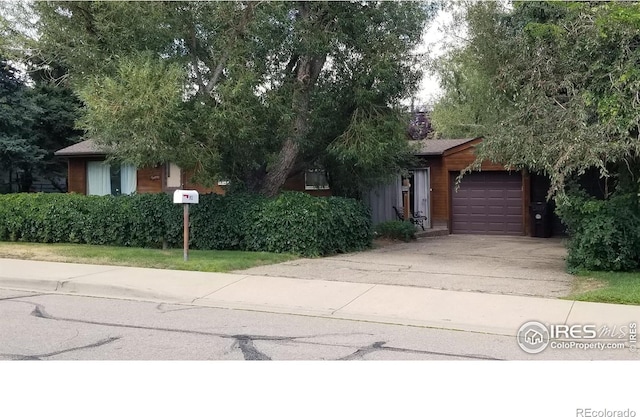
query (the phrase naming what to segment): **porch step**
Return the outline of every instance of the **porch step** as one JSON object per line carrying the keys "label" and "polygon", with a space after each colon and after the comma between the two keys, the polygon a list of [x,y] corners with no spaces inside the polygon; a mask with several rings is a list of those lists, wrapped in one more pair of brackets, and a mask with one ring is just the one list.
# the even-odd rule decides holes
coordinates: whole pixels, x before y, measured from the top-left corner
{"label": "porch step", "polygon": [[444,236],[449,235],[449,231],[447,227],[445,226],[436,226],[430,229],[422,230],[418,229],[415,234],[416,238],[429,237]]}

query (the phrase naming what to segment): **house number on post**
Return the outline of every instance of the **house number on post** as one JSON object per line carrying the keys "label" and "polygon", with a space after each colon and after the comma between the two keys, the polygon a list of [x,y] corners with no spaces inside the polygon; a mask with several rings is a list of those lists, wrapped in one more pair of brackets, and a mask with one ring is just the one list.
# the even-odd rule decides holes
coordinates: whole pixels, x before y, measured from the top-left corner
{"label": "house number on post", "polygon": [[184,212],[183,234],[184,238],[183,255],[184,262],[188,260],[189,238],[189,204],[199,204],[199,195],[197,191],[193,190],[175,190],[173,196],[173,203],[178,204],[182,204],[184,209],[183,214]]}

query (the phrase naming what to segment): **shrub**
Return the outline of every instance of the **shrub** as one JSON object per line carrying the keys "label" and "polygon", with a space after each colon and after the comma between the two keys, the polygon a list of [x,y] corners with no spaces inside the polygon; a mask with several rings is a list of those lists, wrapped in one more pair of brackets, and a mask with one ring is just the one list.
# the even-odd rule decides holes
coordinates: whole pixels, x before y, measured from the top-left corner
{"label": "shrub", "polygon": [[312,256],[358,250],[370,246],[372,238],[370,217],[366,208],[355,200],[336,197],[320,198],[297,192],[286,192],[274,199],[263,200],[261,206],[251,224],[252,233],[247,236],[247,245],[249,250],[265,250],[271,252],[292,252]]}
{"label": "shrub", "polygon": [[159,247],[166,239],[177,246],[181,237],[181,223],[177,223],[180,215],[179,207],[174,206],[167,195],[107,196],[85,196],[74,194],[12,194],[0,196],[0,239],[5,240],[50,243],[63,242],[105,245]]}
{"label": "shrub", "polygon": [[573,193],[568,195],[558,202],[557,212],[562,220],[567,226],[569,234],[567,266],[573,272],[580,269],[621,271],[637,269],[640,265],[640,210],[637,197],[632,194],[615,195],[607,200],[597,200],[582,193]]}
{"label": "shrub", "polygon": [[[301,193],[285,193],[274,199],[253,195],[237,195],[223,196],[212,194],[200,196],[200,204],[190,207],[191,247],[195,249],[243,250],[298,253],[313,256],[365,249],[371,244],[371,225],[369,213],[363,205],[354,200],[335,197],[320,198]],[[0,194],[0,240],[39,242],[47,243],[64,242],[106,245],[148,247],[180,247],[182,243],[182,208],[172,203],[169,194],[145,194],[129,196],[85,196],[74,194]]]}
{"label": "shrub", "polygon": [[[191,229],[191,242],[194,248],[200,249],[229,250],[250,250],[247,245],[247,234],[252,234],[251,225],[258,214],[265,199],[261,196],[245,194],[236,194],[228,196],[223,196],[215,194],[200,195],[199,204],[191,207],[190,217]],[[182,230],[182,221],[180,221],[180,230]],[[265,250],[259,248],[255,250]]]}
{"label": "shrub", "polygon": [[412,223],[407,221],[392,220],[377,224],[375,228],[376,236],[393,239],[399,239],[407,242],[415,238],[415,233],[416,229]]}

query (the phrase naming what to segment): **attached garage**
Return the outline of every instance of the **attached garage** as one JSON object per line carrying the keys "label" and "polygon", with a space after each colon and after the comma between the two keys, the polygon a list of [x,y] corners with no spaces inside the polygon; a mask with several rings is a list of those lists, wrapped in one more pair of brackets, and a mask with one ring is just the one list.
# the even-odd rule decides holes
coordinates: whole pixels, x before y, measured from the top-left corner
{"label": "attached garage", "polygon": [[520,172],[493,171],[495,172],[473,172],[466,175],[456,191],[455,186],[455,180],[457,173],[451,173],[451,233],[478,234],[523,235],[524,231],[523,224],[523,205],[522,176]]}
{"label": "attached garage", "polygon": [[425,140],[419,154],[426,165],[430,167],[431,177],[430,201],[433,225],[446,225],[450,233],[465,234],[528,235],[530,176],[525,172],[505,169],[504,165],[488,161],[482,161],[480,170],[466,173],[456,191],[456,177],[476,160],[475,148],[482,142],[482,138],[469,138],[471,139]]}
{"label": "attached garage", "polygon": [[[425,212],[431,227],[439,229],[445,228],[451,233],[464,234],[513,235],[526,235],[530,233],[529,212],[531,177],[526,171],[507,170],[503,164],[483,160],[478,171],[467,172],[464,176],[459,187],[456,191],[456,177],[476,160],[476,146],[482,142],[482,138],[468,138],[466,139],[426,139],[418,142],[420,146],[416,154],[418,161],[412,171],[421,170],[428,173],[427,181],[417,181],[415,177],[407,176],[410,181],[409,193],[424,189],[426,193],[427,207],[419,210]],[[375,189],[368,196],[368,203],[374,214],[374,221],[379,222],[394,219],[393,206],[401,207],[402,190],[399,177],[395,183],[381,188],[384,192]]]}

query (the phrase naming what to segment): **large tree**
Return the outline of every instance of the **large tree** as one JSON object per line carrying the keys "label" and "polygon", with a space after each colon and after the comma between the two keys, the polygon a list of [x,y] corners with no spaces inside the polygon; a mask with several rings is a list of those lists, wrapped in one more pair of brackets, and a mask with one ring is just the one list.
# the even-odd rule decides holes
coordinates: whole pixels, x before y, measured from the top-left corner
{"label": "large tree", "polygon": [[640,32],[640,5],[635,2],[515,2],[511,8],[504,8],[495,3],[474,3],[466,7],[467,43],[447,56],[440,69],[444,79],[445,95],[435,109],[433,117],[436,129],[449,134],[481,134],[486,138],[479,150],[479,156],[513,167],[524,168],[549,175],[552,181],[551,193],[562,193],[567,178],[596,166],[604,176],[614,174],[638,178],[640,109]]}
{"label": "large tree", "polygon": [[80,101],[65,81],[66,69],[50,60],[45,66],[33,53],[34,44],[31,39],[35,34],[32,28],[33,16],[25,11],[28,4],[20,2],[12,3],[0,3],[0,110],[0,170],[8,174],[10,190],[29,191],[35,178],[49,180],[52,186],[62,191],[66,191],[60,183],[66,172],[66,164],[53,156],[54,151],[74,143],[79,139],[82,132],[74,128],[79,115]]}
{"label": "large tree", "polygon": [[27,88],[17,74],[16,70],[6,61],[0,57],[0,171],[8,172],[9,184],[10,188],[16,170],[37,163],[44,157],[44,153],[31,142],[29,136],[35,117],[39,111],[30,99]]}
{"label": "large tree", "polygon": [[270,196],[276,193],[291,173],[312,166],[328,168],[337,192],[350,193],[360,185],[383,178],[397,171],[410,152],[406,139],[406,121],[399,101],[413,93],[420,75],[413,52],[435,7],[425,2],[36,2],[33,9],[39,17],[37,49],[41,55],[69,68],[70,80],[87,107],[82,124],[89,136],[111,149],[116,157],[141,165],[172,161],[197,171],[202,182],[223,178]]}
{"label": "large tree", "polygon": [[[52,185],[64,191],[59,184],[59,179],[65,175],[66,165],[54,158],[54,151],[71,144],[79,139],[81,132],[75,129],[74,125],[79,114],[79,101],[68,88],[53,84],[45,79],[30,79],[32,85],[26,85],[24,71],[18,71],[7,61],[0,59],[0,171],[8,174],[10,189],[16,188],[24,192],[30,191],[34,178],[39,177],[50,181]],[[12,187],[17,174],[17,179],[16,187]]]}

